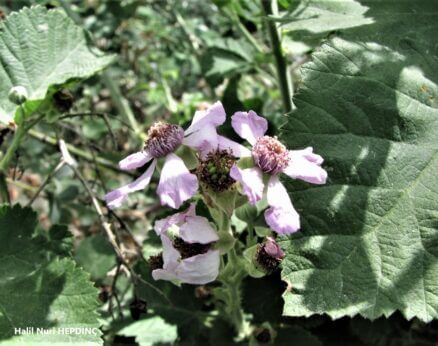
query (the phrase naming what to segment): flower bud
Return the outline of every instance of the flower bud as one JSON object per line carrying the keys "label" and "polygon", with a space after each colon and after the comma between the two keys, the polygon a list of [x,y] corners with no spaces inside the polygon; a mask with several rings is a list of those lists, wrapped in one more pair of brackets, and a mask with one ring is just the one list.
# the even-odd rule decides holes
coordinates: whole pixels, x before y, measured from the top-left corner
{"label": "flower bud", "polygon": [[11,88],[9,92],[8,97],[10,101],[11,102],[17,105],[20,105],[26,101],[28,97],[28,93],[25,87],[21,86],[15,86]]}
{"label": "flower bud", "polygon": [[274,272],[278,267],[285,255],[281,248],[276,242],[274,238],[268,237],[264,243],[258,246],[256,254],[255,259],[259,267],[261,267],[267,274]]}

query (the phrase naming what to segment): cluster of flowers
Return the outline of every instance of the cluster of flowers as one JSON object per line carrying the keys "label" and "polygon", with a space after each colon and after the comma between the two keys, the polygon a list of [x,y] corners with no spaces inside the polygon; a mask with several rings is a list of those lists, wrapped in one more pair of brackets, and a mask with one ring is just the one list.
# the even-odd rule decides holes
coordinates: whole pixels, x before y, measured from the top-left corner
{"label": "cluster of flowers", "polygon": [[[217,134],[217,127],[226,121],[226,113],[221,103],[217,102],[207,109],[196,112],[190,126],[185,131],[181,126],[162,122],[155,123],[148,131],[148,137],[142,151],[129,155],[118,164],[122,170],[136,169],[151,162],[148,168],[138,179],[107,194],[105,199],[109,208],[120,207],[130,193],[144,189],[150,182],[159,159],[164,159],[157,191],[162,205],[177,209],[198,191],[198,179],[207,183],[217,191],[223,191],[237,182],[243,194],[247,196],[249,203],[254,205],[266,195],[269,207],[264,214],[266,222],[277,234],[290,234],[297,231],[300,227],[299,215],[294,208],[287,192],[279,179],[279,174],[283,173],[294,179],[300,179],[313,184],[324,184],[328,174],[321,167],[323,160],[321,156],[314,154],[311,147],[300,150],[289,150],[274,137],[266,136],[268,125],[267,120],[253,112],[236,112],[231,118],[232,127],[239,136],[249,142],[251,149]],[[220,255],[213,245],[219,239],[217,233],[206,218],[196,215],[194,203],[187,210],[155,222],[155,231],[160,236],[163,246],[163,253],[153,263],[155,268],[152,273],[154,279],[175,280],[192,284],[203,284],[213,281],[218,275]],[[184,162],[175,152],[181,146],[186,146],[196,151],[200,160],[200,168],[193,173],[189,171]],[[263,245],[263,251],[276,260],[285,255],[270,237]],[[239,162],[246,161],[246,167],[239,167]]]}

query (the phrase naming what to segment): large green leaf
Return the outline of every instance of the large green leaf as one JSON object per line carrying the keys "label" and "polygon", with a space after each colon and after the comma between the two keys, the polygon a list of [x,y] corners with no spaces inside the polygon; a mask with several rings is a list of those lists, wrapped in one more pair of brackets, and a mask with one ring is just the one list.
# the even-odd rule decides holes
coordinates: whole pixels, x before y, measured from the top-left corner
{"label": "large green leaf", "polygon": [[62,84],[73,79],[89,77],[109,64],[112,60],[112,56],[105,56],[96,49],[92,49],[89,45],[86,32],[78,26],[60,10],[52,10],[48,11],[43,7],[37,6],[30,8],[25,8],[18,12],[13,13],[4,21],[0,22],[0,122],[7,123],[13,119],[17,111],[17,106],[9,101],[8,94],[11,88],[15,86],[22,86],[27,89],[28,99],[25,108],[36,109],[45,97],[50,87]]}
{"label": "large green leaf", "polygon": [[299,2],[292,1],[289,10],[283,14],[283,17],[276,19],[282,23],[282,28],[285,32],[292,31],[308,31],[314,33],[320,33],[359,26],[372,23],[373,19],[365,16],[368,7],[362,5],[358,2],[353,0],[304,0]]}
{"label": "large green leaf", "polygon": [[176,340],[178,335],[177,332],[177,327],[169,324],[164,321],[161,317],[155,316],[135,322],[122,329],[117,333],[126,336],[134,336],[137,343],[141,346],[150,346],[160,344],[173,344]]}
{"label": "large green leaf", "polygon": [[303,316],[326,313],[334,318],[359,314],[372,319],[400,310],[406,318],[417,317],[426,322],[438,317],[438,175],[438,64],[436,38],[438,30],[438,4],[434,2],[422,2],[417,6],[412,2],[384,2],[385,9],[378,2],[371,2],[369,15],[377,20],[374,24],[350,31],[341,38],[333,38],[312,55],[312,61],[302,67],[303,81],[294,101],[298,108],[289,118],[281,136],[291,149],[310,145],[325,158],[325,167],[330,175],[326,186],[313,186],[296,182],[288,182],[288,189],[302,217],[302,231],[280,242],[287,253],[283,268],[283,277],[291,286],[285,294],[284,315]]}
{"label": "large green leaf", "polygon": [[[0,210],[0,340],[3,344],[14,343],[29,344],[36,342],[68,342],[101,344],[100,334],[96,311],[98,306],[97,297],[97,291],[89,280],[89,275],[77,267],[72,259],[48,256],[48,249],[40,237],[34,237],[34,232],[37,221],[36,214],[27,208],[3,206]],[[81,334],[62,334],[63,328],[94,328],[95,335],[89,334],[91,330]],[[33,334],[25,335],[14,335],[15,328],[28,328],[33,328]],[[38,327],[47,330],[53,334],[44,335],[38,334]]]}

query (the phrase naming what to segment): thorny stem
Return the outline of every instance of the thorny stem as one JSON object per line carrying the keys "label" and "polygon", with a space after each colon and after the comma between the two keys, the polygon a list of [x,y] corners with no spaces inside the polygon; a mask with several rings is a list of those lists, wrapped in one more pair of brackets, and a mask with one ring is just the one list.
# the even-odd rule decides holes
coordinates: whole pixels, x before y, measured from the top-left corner
{"label": "thorny stem", "polygon": [[47,185],[50,181],[65,164],[65,163],[62,159],[50,172],[46,177],[44,181],[40,186],[34,195],[28,203],[27,202],[27,207],[30,207],[37,198],[42,191]]}
{"label": "thorny stem", "polygon": [[[280,34],[278,30],[277,25],[274,21],[266,20],[266,24],[267,26],[272,48],[272,52],[275,58],[278,80],[283,102],[284,113],[290,113],[294,108],[292,101],[293,89],[291,76],[288,70],[287,63],[282,51]],[[260,0],[266,16],[275,15],[277,14],[277,4],[276,0]]]}
{"label": "thorny stem", "polygon": [[161,296],[171,305],[173,305],[172,303],[160,289],[148,282],[144,280],[138,275],[134,271],[126,260],[117,242],[116,236],[111,227],[111,226],[103,212],[98,200],[86,180],[77,168],[77,163],[71,156],[68,148],[66,144],[63,140],[59,140],[59,145],[62,156],[62,158],[67,166],[68,165],[85,189],[91,200],[94,208],[99,218],[100,223],[117,257],[124,268],[129,274],[134,285],[136,285],[140,282],[151,288]]}

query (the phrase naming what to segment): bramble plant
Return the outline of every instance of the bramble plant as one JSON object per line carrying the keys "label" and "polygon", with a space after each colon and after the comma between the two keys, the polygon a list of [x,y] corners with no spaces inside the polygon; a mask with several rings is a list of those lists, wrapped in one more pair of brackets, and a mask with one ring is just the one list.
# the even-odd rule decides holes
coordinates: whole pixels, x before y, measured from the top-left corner
{"label": "bramble plant", "polygon": [[438,98],[438,5],[436,1],[307,0],[115,1],[22,0],[0,4],[0,344],[185,345],[434,345],[438,337],[435,326],[438,315],[438,206]]}

